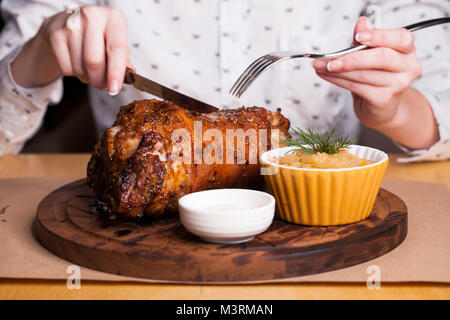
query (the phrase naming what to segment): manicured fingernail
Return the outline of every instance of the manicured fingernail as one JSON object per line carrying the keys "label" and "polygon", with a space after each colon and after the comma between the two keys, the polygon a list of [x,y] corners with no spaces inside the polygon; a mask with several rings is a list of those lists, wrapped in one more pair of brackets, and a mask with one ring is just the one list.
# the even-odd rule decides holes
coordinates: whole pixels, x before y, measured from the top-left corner
{"label": "manicured fingernail", "polygon": [[362,33],[357,33],[355,37],[356,41],[360,42],[365,41],[370,41],[372,39],[372,35],[368,32],[360,32]]}
{"label": "manicured fingernail", "polygon": [[324,70],[327,66],[327,61],[323,60],[314,60],[312,63],[312,64],[315,69]]}
{"label": "manicured fingernail", "polygon": [[329,62],[328,62],[327,66],[327,70],[330,72],[339,71],[339,69],[341,69],[343,65],[342,61],[338,60],[334,60]]}
{"label": "manicured fingernail", "polygon": [[114,96],[118,94],[119,90],[118,92],[118,84],[117,80],[112,80],[109,86],[109,90],[108,91],[110,92],[108,92],[110,96]]}

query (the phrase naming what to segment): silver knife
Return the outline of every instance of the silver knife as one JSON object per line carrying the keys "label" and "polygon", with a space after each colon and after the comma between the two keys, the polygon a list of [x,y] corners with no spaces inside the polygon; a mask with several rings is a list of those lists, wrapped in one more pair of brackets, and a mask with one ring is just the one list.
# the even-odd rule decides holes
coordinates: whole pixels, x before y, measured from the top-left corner
{"label": "silver knife", "polygon": [[144,77],[134,73],[131,69],[127,68],[125,75],[124,83],[133,85],[137,89],[151,94],[163,99],[171,102],[179,106],[187,109],[191,111],[202,113],[209,113],[214,112],[219,110],[218,108],[180,93],[164,86]]}

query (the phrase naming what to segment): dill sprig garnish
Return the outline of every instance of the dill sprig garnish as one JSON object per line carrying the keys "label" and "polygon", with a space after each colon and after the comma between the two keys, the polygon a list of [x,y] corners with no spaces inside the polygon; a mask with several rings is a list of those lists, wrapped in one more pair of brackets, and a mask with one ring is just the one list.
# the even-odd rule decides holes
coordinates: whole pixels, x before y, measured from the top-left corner
{"label": "dill sprig garnish", "polygon": [[294,146],[301,152],[307,154],[314,154],[320,152],[330,154],[335,154],[355,143],[355,139],[348,136],[342,136],[337,134],[335,128],[328,132],[322,133],[315,129],[307,128],[303,130],[299,128],[292,128],[292,130],[297,137],[298,138],[288,138],[282,137],[281,142],[288,146]]}

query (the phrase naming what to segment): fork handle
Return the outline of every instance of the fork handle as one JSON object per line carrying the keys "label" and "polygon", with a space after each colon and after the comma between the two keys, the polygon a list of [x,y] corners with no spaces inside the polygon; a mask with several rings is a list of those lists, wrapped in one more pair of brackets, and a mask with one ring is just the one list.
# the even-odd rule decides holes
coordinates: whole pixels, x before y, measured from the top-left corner
{"label": "fork handle", "polygon": [[412,32],[429,27],[436,25],[447,23],[450,23],[450,17],[446,17],[442,18],[439,18],[435,19],[427,20],[413,24],[409,25],[405,27],[404,28]]}
{"label": "fork handle", "polygon": [[[440,18],[428,20],[409,25],[403,28],[413,32],[422,29],[427,28],[432,26],[446,23],[450,23],[450,17],[443,17],[445,18]],[[352,52],[359,51],[370,47],[363,45],[358,45],[340,51],[324,55],[319,55],[315,56],[314,54],[309,55],[309,57],[319,59],[325,59],[336,58],[347,54]]]}

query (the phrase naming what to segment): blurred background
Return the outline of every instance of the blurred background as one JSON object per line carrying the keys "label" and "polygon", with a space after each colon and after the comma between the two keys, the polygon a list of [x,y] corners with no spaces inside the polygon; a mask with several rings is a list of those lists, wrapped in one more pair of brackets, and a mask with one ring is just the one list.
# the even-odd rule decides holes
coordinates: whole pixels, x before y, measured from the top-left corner
{"label": "blurred background", "polygon": [[[47,110],[43,123],[37,134],[26,143],[21,153],[80,153],[91,152],[96,141],[95,123],[92,114],[88,97],[87,86],[74,77],[67,77],[63,79],[64,87],[64,94],[60,103],[56,105],[50,105]],[[373,130],[363,127],[358,144],[374,147],[389,152],[400,152],[400,150],[387,138]],[[0,33],[4,25],[0,16]]]}

